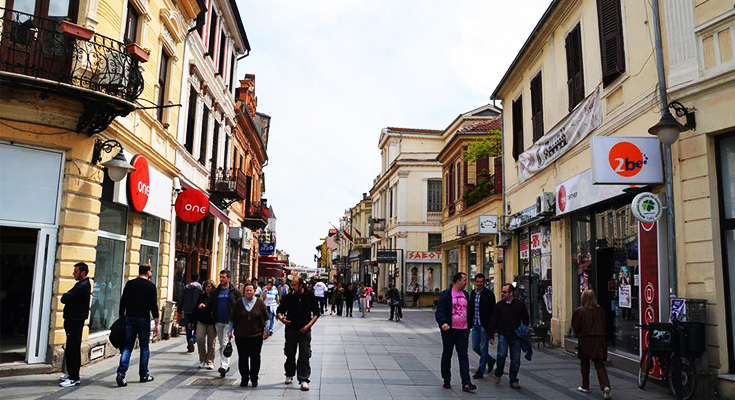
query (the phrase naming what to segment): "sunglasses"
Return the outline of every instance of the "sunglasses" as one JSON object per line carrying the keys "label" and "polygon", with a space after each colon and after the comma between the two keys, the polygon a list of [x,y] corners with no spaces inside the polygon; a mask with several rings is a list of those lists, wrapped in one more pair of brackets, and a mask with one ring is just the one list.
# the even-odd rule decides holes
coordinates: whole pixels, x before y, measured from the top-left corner
{"label": "sunglasses", "polygon": [[506,291],[501,291],[502,294],[507,294],[510,292]]}

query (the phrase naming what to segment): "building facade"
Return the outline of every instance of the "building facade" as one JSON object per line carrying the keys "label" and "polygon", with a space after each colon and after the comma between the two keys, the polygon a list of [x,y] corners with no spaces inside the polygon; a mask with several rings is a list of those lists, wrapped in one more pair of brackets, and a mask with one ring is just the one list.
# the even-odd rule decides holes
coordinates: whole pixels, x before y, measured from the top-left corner
{"label": "building facade", "polygon": [[369,226],[369,222],[372,217],[372,199],[367,193],[363,193],[362,199],[349,211],[349,232],[352,238],[350,249],[348,254],[350,267],[349,279],[342,283],[355,283],[364,282],[368,285],[372,285],[377,278],[375,272],[376,270],[371,263]]}

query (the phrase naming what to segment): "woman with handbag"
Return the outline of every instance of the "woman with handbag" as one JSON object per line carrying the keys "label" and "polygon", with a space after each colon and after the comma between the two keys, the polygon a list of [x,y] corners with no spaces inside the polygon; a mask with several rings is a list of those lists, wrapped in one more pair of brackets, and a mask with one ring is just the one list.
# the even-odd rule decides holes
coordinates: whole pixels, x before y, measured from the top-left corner
{"label": "woman with handbag", "polygon": [[228,328],[228,336],[231,340],[234,336],[239,358],[238,362],[241,378],[240,387],[246,387],[249,380],[253,387],[257,387],[261,360],[261,351],[263,343],[268,337],[268,332],[265,328],[269,318],[269,314],[264,302],[259,298],[255,297],[255,290],[252,284],[245,284],[243,298],[234,305],[230,315],[230,322]]}
{"label": "woman with handbag", "polygon": [[208,280],[203,283],[204,294],[203,292],[196,301],[189,329],[196,328],[197,346],[199,357],[199,361],[198,368],[206,368],[210,370],[214,370],[215,346],[216,335],[215,324],[211,310],[211,294],[215,287],[213,281]]}
{"label": "woman with handbag", "polygon": [[606,311],[598,305],[594,291],[587,289],[582,294],[582,306],[575,310],[572,317],[572,328],[579,334],[578,347],[578,357],[581,363],[582,385],[577,389],[585,393],[589,393],[590,360],[594,363],[598,378],[599,385],[605,399],[611,398],[610,381],[604,363],[607,358],[606,323]]}

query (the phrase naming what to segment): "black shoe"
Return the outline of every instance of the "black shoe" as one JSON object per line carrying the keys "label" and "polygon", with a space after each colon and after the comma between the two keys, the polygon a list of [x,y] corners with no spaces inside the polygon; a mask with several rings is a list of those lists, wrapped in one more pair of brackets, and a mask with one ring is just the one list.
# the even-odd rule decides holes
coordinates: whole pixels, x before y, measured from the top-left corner
{"label": "black shoe", "polygon": [[487,372],[489,374],[491,373],[495,365],[495,361],[493,359],[493,361],[488,363]]}
{"label": "black shoe", "polygon": [[154,381],[154,377],[150,375],[147,375],[147,376],[140,379],[140,381],[141,383],[150,382]]}
{"label": "black shoe", "polygon": [[127,383],[124,376],[120,375],[117,375],[116,380],[118,387],[126,387],[127,385]]}
{"label": "black shoe", "polygon": [[451,384],[450,381],[444,381],[443,386],[445,389],[449,389],[451,388]]}
{"label": "black shoe", "polygon": [[251,385],[252,383],[252,387],[254,387],[254,388],[258,386],[258,381],[256,380],[252,380]]}
{"label": "black shoe", "polygon": [[473,376],[473,378],[478,379],[482,379],[483,377],[483,372],[481,371],[477,371]]}
{"label": "black shoe", "polygon": [[246,380],[241,380],[240,385],[240,387],[247,387],[248,385],[248,381]]}
{"label": "black shoe", "polygon": [[462,390],[466,392],[473,391],[477,389],[477,386],[471,383],[469,384],[463,385]]}
{"label": "black shoe", "polygon": [[224,378],[226,374],[229,370],[229,366],[226,370],[224,367],[220,367],[218,370],[218,371],[223,379]]}

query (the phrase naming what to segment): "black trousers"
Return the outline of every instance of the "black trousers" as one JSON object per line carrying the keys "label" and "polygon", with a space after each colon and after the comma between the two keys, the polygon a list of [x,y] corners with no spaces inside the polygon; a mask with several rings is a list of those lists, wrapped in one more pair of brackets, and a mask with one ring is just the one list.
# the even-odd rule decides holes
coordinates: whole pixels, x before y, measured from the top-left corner
{"label": "black trousers", "polygon": [[345,315],[348,316],[352,316],[352,312],[354,303],[354,299],[350,300],[349,299],[344,303],[346,304],[345,311]]}
{"label": "black trousers", "polygon": [[342,315],[343,307],[343,303],[344,302],[340,301],[336,303],[337,315],[340,316]]}
{"label": "black trousers", "polygon": [[261,335],[254,337],[241,337],[235,336],[235,341],[238,352],[238,366],[243,381],[257,382],[261,363],[261,351],[263,343],[263,337]]}
{"label": "black trousers", "polygon": [[66,336],[65,353],[66,366],[69,379],[74,380],[79,380],[81,376],[79,376],[81,364],[81,343],[84,324],[84,320],[64,320],[64,327]]}
{"label": "black trousers", "polygon": [[322,314],[325,312],[326,308],[326,301],[327,301],[326,297],[316,297],[317,300],[321,310]]}
{"label": "black trousers", "polygon": [[[285,341],[284,352],[286,357],[286,361],[284,365],[285,373],[287,377],[297,376],[298,382],[310,382],[309,379],[311,370],[309,361],[311,356],[311,330],[301,334],[298,330],[286,327],[285,330]],[[298,349],[298,359],[295,357]]]}

